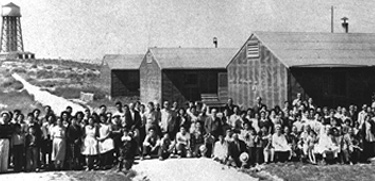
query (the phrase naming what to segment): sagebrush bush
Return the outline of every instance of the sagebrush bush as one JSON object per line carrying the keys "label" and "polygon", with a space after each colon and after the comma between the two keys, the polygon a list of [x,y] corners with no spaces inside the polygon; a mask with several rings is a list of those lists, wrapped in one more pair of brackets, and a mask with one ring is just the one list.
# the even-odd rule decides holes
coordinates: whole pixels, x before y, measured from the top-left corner
{"label": "sagebrush bush", "polygon": [[17,68],[12,69],[12,73],[27,73],[27,71],[23,68],[19,67],[15,67]]}
{"label": "sagebrush bush", "polygon": [[54,74],[52,71],[43,70],[39,70],[38,72],[37,70],[37,77],[40,78],[53,78]]}

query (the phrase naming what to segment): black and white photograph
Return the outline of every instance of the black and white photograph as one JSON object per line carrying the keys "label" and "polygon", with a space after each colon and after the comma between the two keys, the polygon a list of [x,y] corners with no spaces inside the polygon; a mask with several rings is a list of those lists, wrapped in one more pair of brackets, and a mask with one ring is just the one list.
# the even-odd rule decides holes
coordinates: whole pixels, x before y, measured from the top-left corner
{"label": "black and white photograph", "polygon": [[367,0],[58,0],[0,0],[0,181],[375,181],[375,1]]}

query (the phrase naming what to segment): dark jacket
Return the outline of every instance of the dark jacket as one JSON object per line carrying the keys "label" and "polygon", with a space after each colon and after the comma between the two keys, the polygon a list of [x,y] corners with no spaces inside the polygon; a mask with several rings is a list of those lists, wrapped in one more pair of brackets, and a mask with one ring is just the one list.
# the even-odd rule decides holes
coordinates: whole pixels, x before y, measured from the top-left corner
{"label": "dark jacket", "polygon": [[142,124],[140,115],[138,111],[134,111],[134,117],[133,119],[132,115],[130,111],[126,113],[125,114],[125,128],[130,129],[128,130],[132,130],[136,128],[140,128],[141,124]]}
{"label": "dark jacket", "polygon": [[66,137],[67,135],[67,141],[69,144],[73,144],[76,143],[80,144],[81,137],[83,136],[83,132],[82,128],[78,125],[77,126],[69,125],[69,128],[68,126]]}
{"label": "dark jacket", "polygon": [[214,118],[211,116],[209,116],[205,121],[204,126],[206,133],[210,133],[212,135],[216,137],[218,137],[218,135],[222,135],[222,122],[219,117]]}

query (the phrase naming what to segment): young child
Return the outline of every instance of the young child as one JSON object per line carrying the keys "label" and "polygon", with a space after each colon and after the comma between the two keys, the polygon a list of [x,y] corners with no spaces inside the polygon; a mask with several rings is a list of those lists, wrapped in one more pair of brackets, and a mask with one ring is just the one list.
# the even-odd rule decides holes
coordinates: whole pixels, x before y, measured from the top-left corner
{"label": "young child", "polygon": [[121,172],[124,166],[126,170],[127,172],[132,166],[134,161],[135,155],[137,151],[137,147],[136,149],[137,144],[134,138],[133,139],[133,134],[129,132],[129,130],[125,128],[123,131],[123,135],[121,138],[122,144],[120,150],[119,166],[119,170],[117,171]]}
{"label": "young child", "polygon": [[25,137],[23,133],[22,134],[21,125],[19,124],[14,124],[14,132],[11,138],[11,147],[13,151],[13,160],[14,168],[15,172],[19,172],[22,171],[24,165],[23,163],[24,155],[24,151]]}
{"label": "young child", "polygon": [[39,150],[37,144],[38,146],[38,138],[36,135],[36,129],[32,126],[28,128],[28,133],[25,138],[26,156],[26,171],[37,171],[38,157],[39,156],[38,152]]}

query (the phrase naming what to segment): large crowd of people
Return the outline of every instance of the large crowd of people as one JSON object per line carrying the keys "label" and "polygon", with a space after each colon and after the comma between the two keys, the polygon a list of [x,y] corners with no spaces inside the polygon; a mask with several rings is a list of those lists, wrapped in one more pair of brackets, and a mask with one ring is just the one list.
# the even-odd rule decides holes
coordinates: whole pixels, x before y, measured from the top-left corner
{"label": "large crowd of people", "polygon": [[118,165],[119,171],[130,169],[138,155],[140,160],[149,159],[164,159],[191,157],[206,157],[230,166],[239,167],[248,167],[275,162],[301,162],[315,164],[353,164],[361,162],[368,162],[370,158],[375,157],[375,105],[363,105],[361,110],[357,110],[357,106],[351,104],[347,107],[339,106],[334,109],[315,105],[312,99],[303,100],[300,93],[296,99],[290,102],[286,101],[282,107],[278,106],[270,108],[263,104],[262,98],[258,97],[256,106],[244,110],[241,106],[236,106],[230,98],[223,108],[210,108],[201,102],[190,102],[185,105],[180,105],[166,101],[161,104],[150,102],[145,105],[139,102],[124,105],[120,102],[115,102],[116,111],[109,112],[105,105],[100,106],[98,111],[94,112],[89,109],[74,114],[71,106],[59,114],[54,113],[49,106],[45,106],[43,111],[36,109],[32,112],[25,114],[19,110],[9,111],[2,111],[0,119],[0,172],[7,172],[9,167],[13,167],[15,172],[25,171],[54,170],[70,169],[75,170],[84,169],[88,170],[99,169],[108,169]]}

